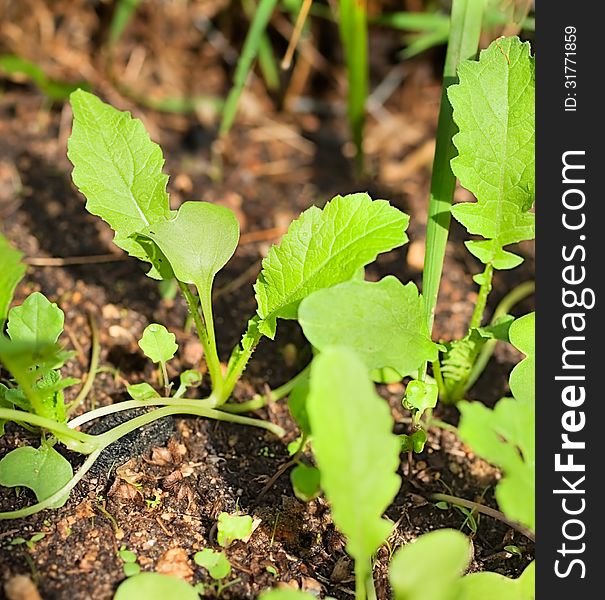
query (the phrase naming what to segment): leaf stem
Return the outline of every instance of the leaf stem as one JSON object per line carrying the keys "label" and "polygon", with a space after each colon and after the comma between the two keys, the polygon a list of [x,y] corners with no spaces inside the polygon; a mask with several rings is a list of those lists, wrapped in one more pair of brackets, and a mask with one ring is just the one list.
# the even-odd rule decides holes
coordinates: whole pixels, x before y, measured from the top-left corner
{"label": "leaf stem", "polygon": [[199,339],[202,344],[211,379],[213,395],[216,399],[216,394],[223,389],[223,379],[219,361],[216,351],[216,346],[212,349],[208,331],[198,309],[198,299],[193,294],[186,283],[178,281],[179,287],[186,301],[190,315],[193,317]]}
{"label": "leaf stem", "polygon": [[[495,309],[491,322],[494,323],[497,319],[506,314],[519,302],[534,293],[535,289],[535,281],[529,281],[521,284],[509,292],[501,301]],[[490,340],[486,342],[473,366],[465,387],[465,392],[470,389],[482,374],[492,355],[497,344],[497,340]]]}
{"label": "leaf stem", "polygon": [[253,411],[264,407],[270,403],[280,400],[289,394],[299,381],[305,378],[308,374],[310,370],[310,365],[307,365],[303,370],[287,382],[275,389],[270,391],[266,394],[256,396],[251,400],[241,403],[227,403],[221,406],[221,410],[232,413],[240,413]]}
{"label": "leaf stem", "polygon": [[430,499],[438,502],[441,501],[460,506],[479,512],[498,520],[506,524],[519,532],[533,542],[535,542],[535,533],[528,528],[516,522],[509,519],[501,512],[485,505],[461,498],[446,494],[438,493],[434,493],[429,496]]}
{"label": "leaf stem", "polygon": [[478,296],[471,319],[469,327],[469,331],[481,326],[487,302],[487,298],[492,289],[493,269],[493,264],[487,264],[484,271],[480,276],[481,281]]}
{"label": "leaf stem", "polygon": [[212,306],[211,285],[201,286],[196,285],[200,299],[202,312],[204,319],[207,337],[208,351],[206,358],[213,386],[213,396],[219,399],[218,404],[222,403],[223,394],[224,380],[216,344],[216,339]]}
{"label": "leaf stem", "polygon": [[67,407],[66,411],[69,416],[72,412],[82,404],[90,392],[94,383],[99,363],[100,353],[99,330],[94,316],[89,311],[88,315],[91,332],[91,355],[88,373],[86,380],[80,391],[76,397]]}
{"label": "leaf stem", "polygon": [[96,449],[94,437],[81,432],[75,431],[66,425],[45,417],[19,410],[0,408],[0,419],[6,420],[18,423],[27,423],[44,429],[50,431],[63,443],[72,450],[85,454],[88,454]]}

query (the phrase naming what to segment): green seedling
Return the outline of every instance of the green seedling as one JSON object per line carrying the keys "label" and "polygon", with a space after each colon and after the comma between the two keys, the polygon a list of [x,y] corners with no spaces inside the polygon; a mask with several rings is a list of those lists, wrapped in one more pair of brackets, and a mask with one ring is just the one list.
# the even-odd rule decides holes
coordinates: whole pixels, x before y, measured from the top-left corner
{"label": "green seedling", "polygon": [[[80,469],[68,482],[56,480],[53,494],[30,507],[8,513],[0,513],[0,518],[25,516],[64,501],[70,490],[78,483],[105,447],[142,425],[171,414],[189,414],[260,427],[281,436],[284,431],[272,423],[236,414],[262,407],[266,402],[286,396],[304,377],[305,371],[270,395],[241,405],[229,402],[231,393],[262,337],[275,338],[278,319],[297,319],[300,302],[315,292],[356,278],[378,255],[404,244],[408,217],[384,200],[372,200],[366,193],[335,198],[322,209],[313,206],[294,221],[279,245],[271,248],[255,286],[258,308],[239,344],[232,353],[224,372],[218,355],[211,297],[214,277],[234,253],[239,235],[237,220],[229,209],[203,202],[186,202],[176,211],[170,211],[166,188],[167,176],[162,172],[163,158],[159,147],[151,142],[140,121],[114,109],[89,93],[78,91],[72,94],[74,125],[67,154],[74,165],[73,180],[87,198],[86,209],[106,220],[115,232],[114,242],[125,251],[150,264],[149,276],[158,280],[175,280],[184,297],[204,349],[212,393],[205,399],[184,399],[185,391],[202,383],[198,373],[184,372],[174,396],[167,385],[166,364],[177,350],[173,336],[157,323],[148,327],[140,343],[144,352],[161,367],[164,396],[146,382],[127,387],[132,400],[93,410],[68,421],[61,389],[76,382],[60,379],[59,368],[69,356],[56,343],[62,324],[62,313],[38,293],[9,315],[8,334],[0,339],[0,357],[15,381],[2,388],[0,418],[35,428],[74,451],[89,455]],[[105,433],[94,436],[76,430],[90,420],[137,407],[157,407]],[[2,301],[8,307],[16,282],[24,273],[17,254],[4,244],[0,256],[9,285]],[[34,307],[45,319],[23,327]]]}
{"label": "green seedling", "polygon": [[[435,600],[484,600],[488,598],[495,600],[509,600],[513,598],[520,600],[533,600],[535,596],[534,586],[535,566],[532,562],[519,578],[514,580],[495,573],[479,573],[463,576],[471,557],[471,546],[466,536],[455,530],[444,529],[423,535],[414,542],[406,545],[395,553],[390,565],[390,580],[394,595],[394,600],[421,600],[426,597]],[[435,570],[434,564],[439,564],[439,569]]]}
{"label": "green seedling", "polygon": [[248,515],[239,515],[223,512],[218,516],[217,535],[217,540],[220,546],[225,548],[232,544],[235,540],[241,540],[246,541],[253,534],[253,519]]}
{"label": "green seedling", "polygon": [[364,363],[353,351],[345,347],[329,347],[313,360],[307,408],[313,437],[313,449],[321,474],[321,485],[330,504],[334,523],[347,538],[347,551],[355,561],[356,599],[362,600],[374,590],[371,561],[373,555],[392,532],[392,524],[381,517],[397,493],[401,480],[396,473],[399,463],[400,443],[397,436],[392,433],[393,420],[386,404],[376,393]]}
{"label": "green seedling", "polygon": [[47,533],[39,532],[34,534],[28,539],[22,537],[18,537],[14,538],[10,541],[10,546],[16,546],[25,545],[29,551],[34,549],[36,543],[42,540],[46,535]]}
{"label": "green seedling", "polygon": [[122,546],[118,552],[118,556],[123,562],[123,569],[125,577],[131,577],[137,575],[141,572],[141,568],[137,561],[137,555],[133,551],[126,549],[126,546]]}
{"label": "green seedling", "polygon": [[216,580],[221,580],[229,576],[231,572],[231,565],[227,557],[223,551],[216,551],[209,548],[205,548],[194,555],[194,562],[198,565],[206,569],[212,578]]}
{"label": "green seedling", "polygon": [[489,409],[479,402],[460,402],[461,419],[459,430],[460,437],[481,457],[502,469],[504,476],[496,488],[496,498],[501,509],[510,519],[528,527],[533,531],[535,527],[535,402],[534,397],[535,375],[534,352],[535,314],[531,313],[515,321],[510,329],[511,343],[527,357],[512,370],[510,377],[510,387],[514,397],[501,399],[493,409]]}

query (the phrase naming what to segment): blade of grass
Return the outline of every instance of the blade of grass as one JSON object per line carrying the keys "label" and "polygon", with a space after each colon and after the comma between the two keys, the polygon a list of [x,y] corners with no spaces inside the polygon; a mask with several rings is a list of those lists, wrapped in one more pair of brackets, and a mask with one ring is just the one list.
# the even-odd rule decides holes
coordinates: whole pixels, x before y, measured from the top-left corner
{"label": "blade of grass", "polygon": [[112,47],[118,42],[131,19],[134,15],[141,1],[142,0],[119,0],[116,4],[110,26],[109,37],[109,46]]}
{"label": "blade of grass", "polygon": [[[279,71],[270,39],[265,30],[262,35],[259,43],[258,52],[258,56],[259,66],[264,80],[268,89],[274,91],[279,88],[280,82]],[[247,17],[253,19],[257,6],[255,0],[244,0],[242,4]]]}
{"label": "blade of grass", "polygon": [[239,58],[234,76],[234,83],[229,93],[225,104],[219,129],[219,137],[223,137],[228,134],[235,117],[239,100],[245,85],[247,77],[252,68],[254,61],[257,57],[261,40],[278,0],[260,0],[249,30],[245,40],[242,52]]}
{"label": "blade of grass", "polygon": [[457,68],[461,60],[474,57],[477,52],[485,4],[485,0],[454,0],[452,6],[450,33],[444,69],[442,94],[430,193],[423,280],[423,293],[428,319],[429,330],[432,330],[451,217],[450,211],[456,180],[449,163],[456,153],[452,139],[457,130],[452,118],[452,108],[447,96],[447,89],[457,81]]}
{"label": "blade of grass", "polygon": [[358,170],[362,171],[363,159],[362,142],[365,117],[365,104],[368,93],[368,52],[367,29],[367,0],[339,0],[339,27],[341,39],[343,45],[348,79],[348,117],[354,143],[357,151],[356,160]]}

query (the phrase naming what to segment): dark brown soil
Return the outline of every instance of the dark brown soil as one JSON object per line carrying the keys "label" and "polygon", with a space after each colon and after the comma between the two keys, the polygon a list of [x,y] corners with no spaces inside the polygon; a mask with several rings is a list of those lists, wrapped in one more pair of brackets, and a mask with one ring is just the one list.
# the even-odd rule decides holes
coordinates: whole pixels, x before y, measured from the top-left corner
{"label": "dark brown soil", "polygon": [[[176,574],[192,582],[211,582],[206,572],[191,561],[197,549],[217,546],[215,525],[219,512],[242,510],[259,521],[249,543],[237,542],[227,550],[236,582],[222,593],[221,598],[249,599],[278,583],[344,599],[352,596],[354,583],[342,536],[335,531],[326,502],[321,498],[304,505],[294,497],[286,471],[268,488],[267,483],[289,459],[285,445],[298,435],[283,401],[257,414],[287,428],[283,442],[260,430],[192,418],[173,418],[119,443],[105,461],[79,485],[63,508],[16,521],[0,521],[0,577],[4,582],[21,573],[30,577],[45,600],[109,599],[124,576],[117,552],[122,545],[136,553],[142,569]],[[120,107],[135,110],[164,149],[173,209],[187,198],[221,202],[236,211],[245,241],[216,282],[216,316],[221,355],[225,360],[255,309],[252,285],[269,245],[299,212],[314,203],[321,205],[337,193],[367,190],[410,214],[409,246],[380,258],[367,274],[374,279],[389,273],[420,284],[429,174],[439,97],[439,53],[410,63],[405,79],[367,126],[368,178],[356,182],[350,161],[343,156],[347,134],[342,119],[319,113],[278,113],[259,80],[254,81],[247,101],[253,105],[236,124],[228,145],[221,184],[209,177],[210,151],[215,126],[192,116],[168,115],[140,108],[100,77],[92,78],[96,91]],[[66,312],[66,344],[77,352],[67,368],[74,377],[86,376],[90,349],[89,315],[93,315],[101,331],[101,369],[85,408],[124,400],[126,383],[158,380],[136,343],[148,322],[161,322],[177,335],[181,351],[168,368],[171,376],[199,364],[201,349],[193,333],[184,329],[186,310],[181,299],[162,299],[157,284],[144,276],[145,269],[133,259],[125,259],[111,243],[111,230],[85,211],[83,198],[72,188],[65,151],[70,119],[69,107],[58,105],[49,110],[42,96],[29,86],[5,81],[0,99],[0,216],[5,234],[29,257],[64,257],[115,253],[115,263],[32,267],[15,300],[40,289]],[[499,472],[477,458],[450,432],[435,428],[387,514],[397,525],[389,542],[391,550],[425,532],[442,527],[462,528],[474,540],[473,570],[492,570],[516,577],[533,556],[533,544],[498,521],[481,516],[476,534],[470,531],[458,509],[441,510],[425,498],[431,491],[449,493],[496,506],[493,495]],[[481,268],[460,243],[465,233],[453,223],[436,323],[436,335],[445,339],[463,336],[477,291],[470,277]],[[307,364],[310,352],[297,325],[280,322],[277,342],[263,341],[235,392],[242,401],[286,381]],[[507,375],[519,356],[503,344],[469,396],[491,404],[507,393]],[[533,277],[533,248],[521,248],[526,260],[522,268],[497,274],[490,310],[512,286]],[[225,69],[208,49],[199,68],[208,73],[208,92],[225,93]],[[145,8],[118,54],[118,67],[140,35],[152,35],[157,19],[145,28]],[[388,599],[387,574],[389,547],[378,552],[376,574],[379,599]],[[374,55],[376,78],[384,76],[395,40],[385,36]],[[32,502],[28,491],[2,490],[0,510],[9,510]],[[381,388],[397,419],[407,416],[401,406],[403,386],[396,384]],[[10,425],[0,443],[0,456],[27,439],[28,432]],[[321,98],[332,111],[343,107],[342,89],[333,87]],[[435,416],[456,425],[456,409],[441,406]],[[39,531],[46,535],[30,547],[10,544],[17,537],[28,539]],[[151,62],[163,73],[155,77],[166,87],[166,65]],[[522,558],[503,551],[511,543],[521,548]],[[153,75],[144,75],[140,92],[145,94]],[[519,315],[532,308],[527,302],[515,309]],[[88,56],[90,48],[82,47],[73,56]],[[14,21],[26,31],[27,20]],[[342,78],[341,69],[331,75]]]}

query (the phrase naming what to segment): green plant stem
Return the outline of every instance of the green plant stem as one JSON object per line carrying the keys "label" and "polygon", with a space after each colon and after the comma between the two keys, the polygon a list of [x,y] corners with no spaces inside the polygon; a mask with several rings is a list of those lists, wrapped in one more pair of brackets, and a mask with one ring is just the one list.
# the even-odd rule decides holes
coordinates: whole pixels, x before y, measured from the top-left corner
{"label": "green plant stem", "polygon": [[259,46],[278,0],[261,0],[256,10],[235,70],[233,86],[230,91],[225,103],[219,128],[219,137],[222,138],[228,134],[236,114],[238,103],[249,73],[257,56]]}
{"label": "green plant stem", "polygon": [[27,423],[34,426],[39,427],[51,432],[63,443],[72,450],[85,454],[87,454],[94,451],[96,447],[94,437],[81,432],[75,431],[66,425],[55,421],[51,419],[27,412],[11,409],[0,408],[0,419],[6,420],[18,423]]}
{"label": "green plant stem", "polygon": [[429,496],[430,499],[438,502],[442,501],[451,504],[464,507],[486,515],[501,521],[522,534],[533,542],[535,542],[535,535],[533,531],[518,523],[509,519],[501,512],[490,507],[472,501],[446,494],[434,493]]}
{"label": "green plant stem", "polygon": [[178,414],[186,414],[205,417],[212,419],[261,428],[269,431],[278,437],[282,437],[285,433],[282,428],[272,423],[257,419],[238,415],[234,415],[210,408],[198,406],[180,406],[165,406],[149,412],[143,415],[134,418],[96,437],[98,443],[104,447],[117,440],[127,434],[147,424],[163,417]]}
{"label": "green plant stem", "polygon": [[[493,323],[498,319],[509,312],[517,303],[534,293],[535,289],[535,282],[529,281],[521,284],[509,292],[501,301],[495,309],[491,322]],[[481,375],[486,367],[493,353],[498,340],[488,340],[482,348],[478,357],[473,366],[465,387],[465,392],[472,387]]]}
{"label": "green plant stem", "polygon": [[170,391],[170,387],[166,364],[164,361],[160,361],[159,366],[159,372],[162,380],[161,384],[163,385],[166,396],[168,396]]}
{"label": "green plant stem", "polygon": [[[187,284],[179,281],[178,284],[186,301],[190,315],[193,317],[199,339],[202,344],[207,364],[211,379],[213,395],[216,399],[223,388],[223,380],[222,373],[215,345],[211,346],[208,330],[202,318],[198,309],[198,301],[189,288]],[[214,337],[214,330],[212,334]]]}
{"label": "green plant stem", "polygon": [[366,569],[364,568],[362,569],[357,561],[355,563],[355,600],[366,600]]}
{"label": "green plant stem", "polygon": [[242,348],[237,357],[236,361],[229,368],[222,391],[222,403],[226,402],[231,395],[239,378],[245,369],[249,360],[263,335],[257,330],[251,330],[250,325],[247,334],[251,334],[252,338],[247,348]]}
{"label": "green plant stem", "polygon": [[368,576],[366,580],[366,591],[368,600],[377,600],[377,596],[374,582],[372,565],[370,562],[370,567]]}
{"label": "green plant stem", "polygon": [[493,265],[487,264],[484,271],[481,275],[481,282],[477,300],[474,309],[469,326],[469,330],[480,327],[482,323],[488,296],[492,289]]}
{"label": "green plant stem", "polygon": [[211,377],[213,389],[211,394],[217,398],[217,406],[224,402],[228,399],[223,397],[224,380],[221,366],[216,344],[216,339],[212,306],[211,289],[211,285],[206,286],[196,286],[198,290],[207,337],[208,350],[209,354],[205,355]]}
{"label": "green plant stem", "polygon": [[66,411],[68,416],[71,413],[82,404],[90,392],[94,383],[99,363],[100,353],[99,330],[95,319],[91,313],[88,314],[91,333],[91,355],[88,373],[85,382],[77,396],[67,407]]}
{"label": "green plant stem", "polygon": [[228,403],[221,406],[221,410],[232,413],[240,413],[253,411],[264,407],[270,403],[280,400],[289,394],[299,381],[305,378],[308,374],[310,370],[310,364],[290,380],[284,384],[266,394],[257,396],[250,400],[242,403]]}
{"label": "green plant stem", "polygon": [[0,512],[0,520],[21,518],[29,516],[50,507],[63,498],[73,489],[84,476],[92,466],[100,454],[103,449],[98,449],[90,454],[77,472],[67,484],[51,496],[42,501],[30,506],[18,510],[5,512]]}
{"label": "green plant stem", "polygon": [[[485,0],[453,0],[450,24],[450,32],[443,77],[442,92],[430,193],[423,278],[423,293],[428,321],[429,331],[432,331],[451,217],[451,207],[456,179],[451,169],[450,162],[456,153],[452,139],[457,130],[452,117],[452,107],[447,96],[448,87],[457,82],[457,69],[460,61],[476,56],[481,29]],[[426,365],[420,372],[420,379],[425,379]]]}
{"label": "green plant stem", "polygon": [[339,0],[339,27],[340,35],[344,49],[348,80],[348,117],[353,139],[356,149],[356,164],[360,174],[363,169],[363,132],[365,117],[365,105],[368,93],[368,52],[367,29],[367,9],[366,0]]}

